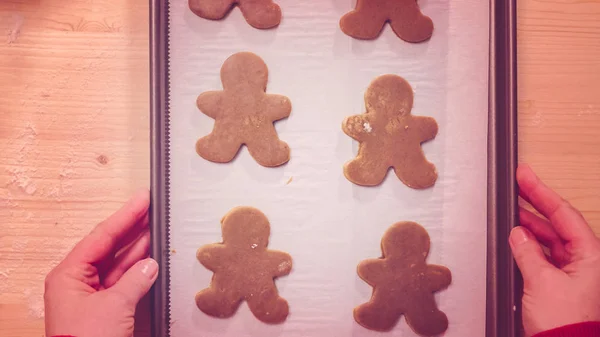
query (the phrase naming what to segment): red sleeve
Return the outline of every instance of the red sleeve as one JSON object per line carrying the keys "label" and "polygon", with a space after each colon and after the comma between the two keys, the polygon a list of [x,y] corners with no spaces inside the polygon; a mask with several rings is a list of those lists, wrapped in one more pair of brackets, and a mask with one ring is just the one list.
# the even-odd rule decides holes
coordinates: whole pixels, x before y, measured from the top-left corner
{"label": "red sleeve", "polygon": [[535,335],[532,337],[596,337],[600,336],[600,322],[582,322],[584,323],[579,323],[565,326],[550,330]]}

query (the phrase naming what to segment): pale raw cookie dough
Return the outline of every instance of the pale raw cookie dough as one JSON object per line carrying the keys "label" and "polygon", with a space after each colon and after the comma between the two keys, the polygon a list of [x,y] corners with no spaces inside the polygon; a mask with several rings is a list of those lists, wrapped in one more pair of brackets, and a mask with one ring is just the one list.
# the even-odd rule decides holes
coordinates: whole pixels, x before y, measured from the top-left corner
{"label": "pale raw cookie dough", "polygon": [[342,17],[340,21],[340,27],[344,33],[357,39],[362,39],[369,40],[377,38],[380,34],[386,22],[388,22],[397,36],[403,40],[415,43],[427,40],[431,37],[434,28],[432,20],[428,17],[422,14],[416,0],[358,0],[355,9]]}
{"label": "pale raw cookie dough", "polygon": [[370,301],[354,308],[354,317],[357,323],[368,329],[379,331],[389,331],[396,325],[401,315],[405,316],[406,321],[413,331],[422,336],[437,336],[445,332],[448,326],[448,320],[445,314],[436,305],[433,293],[449,287],[451,280],[451,273],[446,267],[426,264],[426,260],[430,247],[430,237],[424,228],[415,222],[400,222],[391,226],[385,233],[382,239],[381,245],[383,256],[378,259],[363,260],[358,266],[357,270],[360,277],[374,288]]}
{"label": "pale raw cookie dough", "polygon": [[358,156],[344,166],[344,173],[348,180],[358,185],[373,186],[380,184],[384,179],[390,167],[393,167],[397,176],[403,183],[412,188],[421,189],[432,186],[437,178],[437,172],[435,166],[426,160],[420,144],[436,137],[438,130],[437,122],[431,117],[413,116],[411,112],[413,101],[413,90],[406,80],[396,75],[384,75],[375,79],[370,85],[365,94],[366,114],[347,117],[343,123],[342,128],[345,133],[359,142]]}
{"label": "pale raw cookie dough", "polygon": [[257,319],[266,323],[274,324],[281,323],[287,318],[289,310],[287,301],[280,297],[274,282],[274,278],[289,274],[292,267],[292,260],[289,254],[283,252],[267,249],[270,227],[268,220],[264,214],[257,209],[249,207],[235,207],[222,220],[222,232],[223,242],[202,246],[197,253],[197,258],[206,268],[214,272],[210,286],[197,294],[195,299],[199,309],[208,315],[220,318],[231,317],[237,310],[242,301],[246,301],[251,311]]}
{"label": "pale raw cookie dough", "polygon": [[260,29],[267,29],[275,27],[280,24],[282,15],[280,7],[271,0],[189,0],[189,6],[192,12],[203,18],[213,20],[221,20],[230,12],[235,5],[239,7],[245,19],[252,27]]}
{"label": "pale raw cookie dough", "polygon": [[224,63],[221,69],[221,79],[224,90],[204,92],[197,98],[197,106],[205,114],[215,120],[213,131],[208,135],[198,140],[196,144],[196,151],[203,158],[213,162],[224,163],[232,161],[242,145],[246,145],[252,157],[262,166],[273,167],[281,165],[289,161],[290,157],[290,150],[287,144],[279,139],[273,124],[275,121],[288,117],[291,112],[291,102],[286,96],[265,93],[268,77],[267,66],[259,56],[248,52],[240,52],[229,57]]}

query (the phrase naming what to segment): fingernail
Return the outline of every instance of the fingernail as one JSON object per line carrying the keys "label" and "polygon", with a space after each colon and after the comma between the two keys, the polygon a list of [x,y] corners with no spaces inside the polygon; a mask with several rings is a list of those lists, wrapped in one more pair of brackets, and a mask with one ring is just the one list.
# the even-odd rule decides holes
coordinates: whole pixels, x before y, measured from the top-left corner
{"label": "fingernail", "polygon": [[509,239],[511,245],[516,246],[520,245],[530,240],[530,237],[528,231],[523,228],[519,226],[512,229]]}
{"label": "fingernail", "polygon": [[158,265],[156,261],[150,258],[142,262],[142,268],[141,270],[142,274],[146,275],[149,279],[153,279],[156,275],[158,271]]}

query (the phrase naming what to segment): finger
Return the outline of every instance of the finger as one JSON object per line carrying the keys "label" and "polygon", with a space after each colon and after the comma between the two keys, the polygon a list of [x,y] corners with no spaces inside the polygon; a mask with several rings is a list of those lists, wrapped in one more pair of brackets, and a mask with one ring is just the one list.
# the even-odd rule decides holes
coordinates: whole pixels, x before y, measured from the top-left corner
{"label": "finger", "polygon": [[156,261],[150,258],[147,258],[136,263],[124,273],[120,279],[110,288],[107,291],[118,293],[120,297],[124,298],[127,304],[134,308],[139,301],[151,288],[158,275],[158,265]]}
{"label": "finger", "polygon": [[136,223],[133,227],[117,244],[113,251],[116,255],[122,250],[128,249],[128,246],[132,244],[140,238],[141,234],[148,230],[149,224],[149,215],[147,212],[144,217]]}
{"label": "finger", "polygon": [[520,194],[530,202],[532,206],[548,219],[558,235],[564,240],[576,244],[588,244],[595,238],[594,234],[580,213],[555,192],[544,184],[535,174],[529,166],[525,165],[520,165],[517,170],[517,179],[520,189]]}
{"label": "finger", "polygon": [[549,222],[543,219],[523,208],[520,208],[519,216],[520,218],[520,225],[528,229],[535,237],[539,242],[550,249],[552,259],[560,268],[569,262],[569,255],[566,250],[562,240],[555,231]]}
{"label": "finger", "polygon": [[514,258],[521,272],[526,283],[530,282],[536,278],[544,269],[556,269],[553,265],[549,263],[540,245],[530,232],[525,228],[521,226],[517,226],[510,232],[509,242]]}
{"label": "finger", "polygon": [[548,247],[552,245],[552,243],[557,242],[562,242],[561,238],[558,235],[554,229],[549,222],[541,218],[527,210],[521,207],[520,206],[519,212],[519,216],[520,224],[525,227],[544,245]]}
{"label": "finger", "polygon": [[80,262],[89,263],[95,263],[100,261],[112,253],[122,239],[146,216],[149,205],[149,193],[147,189],[143,189],[136,193],[123,207],[97,226],[94,230],[78,243],[69,255],[68,259],[75,259]]}
{"label": "finger", "polygon": [[149,230],[144,231],[136,241],[131,244],[132,245],[119,254],[116,258],[113,266],[107,273],[103,283],[105,288],[109,288],[115,284],[127,270],[131,268],[135,263],[147,257],[150,244],[150,234]]}
{"label": "finger", "polygon": [[99,262],[95,262],[94,264],[97,268],[99,273],[104,280],[108,274],[112,270],[115,265],[116,261],[116,255],[119,255],[130,248],[141,236],[144,232],[148,230],[149,220],[149,214],[145,214],[147,215],[141,220],[118,242],[113,250]]}

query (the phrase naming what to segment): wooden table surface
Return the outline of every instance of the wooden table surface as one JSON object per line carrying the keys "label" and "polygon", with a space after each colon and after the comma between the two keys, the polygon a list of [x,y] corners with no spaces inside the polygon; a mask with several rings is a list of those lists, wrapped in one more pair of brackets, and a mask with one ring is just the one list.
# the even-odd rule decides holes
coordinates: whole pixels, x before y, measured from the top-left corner
{"label": "wooden table surface", "polygon": [[[117,209],[135,189],[149,185],[148,1],[120,0],[1,0],[0,6],[0,80],[0,335],[6,337],[43,336],[43,277],[91,227]],[[530,163],[545,181],[581,209],[597,234],[600,230],[600,2],[563,0],[520,0],[518,16],[519,122],[519,156],[521,161]],[[146,319],[140,325],[141,336],[147,334]]]}

